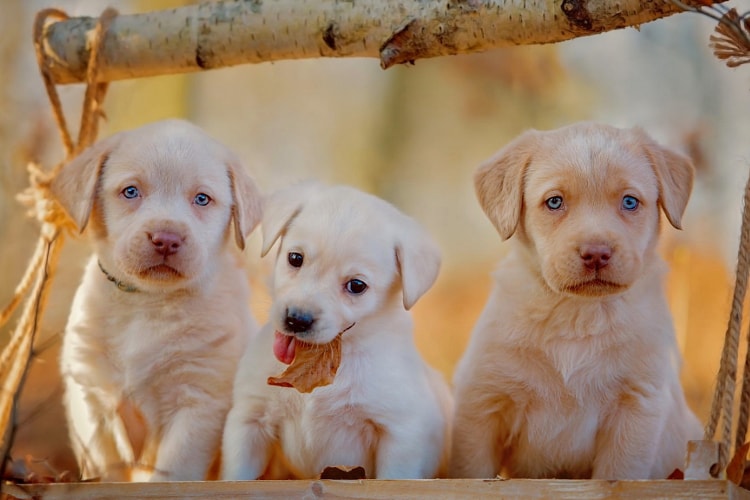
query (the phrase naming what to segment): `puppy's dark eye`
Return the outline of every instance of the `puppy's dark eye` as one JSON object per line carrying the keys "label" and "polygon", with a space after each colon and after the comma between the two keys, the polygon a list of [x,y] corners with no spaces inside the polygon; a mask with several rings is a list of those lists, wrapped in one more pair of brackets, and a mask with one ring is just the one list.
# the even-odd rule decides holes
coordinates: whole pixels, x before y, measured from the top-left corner
{"label": "puppy's dark eye", "polygon": [[345,284],[346,290],[350,293],[356,295],[363,293],[367,288],[367,284],[361,280],[357,279],[353,279],[349,281]]}
{"label": "puppy's dark eye", "polygon": [[295,252],[289,252],[288,255],[288,261],[291,266],[297,268],[301,267],[303,263],[304,259],[303,255],[301,253]]}
{"label": "puppy's dark eye", "polygon": [[633,211],[637,209],[640,203],[638,199],[629,195],[623,197],[621,206],[625,210],[629,211]]}
{"label": "puppy's dark eye", "polygon": [[562,208],[563,204],[563,198],[560,196],[553,196],[545,200],[545,205],[551,210],[558,210]]}
{"label": "puppy's dark eye", "polygon": [[134,199],[140,197],[140,192],[137,187],[133,186],[128,186],[122,190],[121,193],[126,199]]}
{"label": "puppy's dark eye", "polygon": [[199,206],[206,206],[212,201],[211,197],[204,193],[198,193],[194,198],[194,203]]}

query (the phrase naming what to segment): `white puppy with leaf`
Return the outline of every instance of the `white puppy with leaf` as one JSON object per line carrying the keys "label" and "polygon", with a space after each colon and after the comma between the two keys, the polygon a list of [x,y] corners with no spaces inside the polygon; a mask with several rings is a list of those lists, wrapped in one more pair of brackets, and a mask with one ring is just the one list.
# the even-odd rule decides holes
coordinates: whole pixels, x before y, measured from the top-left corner
{"label": "white puppy with leaf", "polygon": [[[444,378],[425,363],[415,347],[410,309],[435,281],[441,264],[439,250],[423,228],[384,200],[349,187],[302,184],[275,193],[264,207],[263,253],[267,254],[278,240],[272,288],[273,301],[268,322],[242,358],[235,384],[234,405],[228,417],[223,442],[223,479],[254,479],[263,476],[271,460],[280,458],[297,478],[315,478],[326,466],[363,466],[370,478],[429,478],[437,476],[447,464],[452,399]],[[314,373],[316,364],[335,355],[340,348],[340,360],[325,366],[323,381],[299,386],[298,382]],[[290,372],[304,353],[308,362],[292,385],[275,376],[291,362]],[[268,382],[299,387],[279,387]]]}

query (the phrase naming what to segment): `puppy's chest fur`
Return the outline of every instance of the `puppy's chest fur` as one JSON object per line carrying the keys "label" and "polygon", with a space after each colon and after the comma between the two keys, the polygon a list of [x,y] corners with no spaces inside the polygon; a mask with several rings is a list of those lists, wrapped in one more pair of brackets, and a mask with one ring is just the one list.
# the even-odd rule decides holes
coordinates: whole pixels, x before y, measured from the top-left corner
{"label": "puppy's chest fur", "polygon": [[633,353],[624,345],[612,345],[602,349],[583,349],[573,343],[560,342],[551,344],[549,349],[523,349],[513,352],[514,364],[527,366],[522,379],[507,375],[499,380],[498,389],[511,400],[501,406],[506,412],[500,417],[506,420],[506,432],[500,446],[505,449],[505,463],[513,475],[532,477],[585,478],[590,476],[601,430],[613,413],[619,411],[620,402],[632,397],[633,381],[639,380],[637,373],[624,361]]}
{"label": "puppy's chest fur", "polygon": [[[505,414],[509,421],[509,432],[503,445],[509,449],[519,451],[518,457],[536,456],[535,463],[516,463],[515,467],[545,470],[545,462],[554,467],[557,477],[565,477],[565,469],[572,471],[582,471],[590,464],[595,451],[597,430],[615,405],[623,390],[623,379],[631,378],[618,359],[617,348],[595,352],[580,349],[576,346],[559,344],[552,352],[532,349],[520,350],[515,352],[516,363],[535,368],[533,373],[526,372],[525,379],[507,378],[498,385],[510,396],[512,409]],[[600,363],[608,364],[610,369],[604,373],[594,365]]]}
{"label": "puppy's chest fur", "polygon": [[604,299],[582,300],[574,298],[546,296],[544,300],[526,300],[500,287],[506,298],[494,338],[495,348],[484,349],[488,353],[502,353],[501,358],[492,360],[494,393],[504,424],[503,442],[497,444],[505,449],[506,464],[514,473],[534,477],[588,477],[602,428],[613,413],[621,411],[623,405],[653,397],[663,382],[670,379],[672,335],[668,313],[659,288],[658,277],[645,280],[623,295]]}
{"label": "puppy's chest fur", "polygon": [[191,325],[184,323],[186,304],[174,304],[166,303],[159,307],[117,312],[117,316],[109,318],[110,327],[106,329],[112,336],[108,339],[103,339],[107,345],[108,357],[116,369],[113,374],[117,379],[117,385],[125,391],[136,390],[159,383],[162,373],[173,356],[187,356],[198,346],[191,346],[189,342],[181,342],[181,337],[192,329]]}
{"label": "puppy's chest fur", "polygon": [[339,369],[336,379],[332,385],[318,388],[309,394],[300,394],[295,391],[285,390],[275,412],[280,418],[279,432],[284,452],[292,466],[304,477],[314,477],[327,465],[363,466],[370,477],[375,473],[375,452],[382,429],[380,424],[375,422],[379,419],[377,405],[378,397],[373,398],[369,389],[372,385],[365,378],[365,374],[374,370],[365,367],[370,360],[352,359],[351,353],[345,357]]}
{"label": "puppy's chest fur", "polygon": [[[246,342],[243,330],[252,327],[250,315],[243,315],[242,293],[230,300],[223,290],[213,290],[213,298],[202,293],[163,295],[120,291],[102,278],[97,270],[89,266],[84,284],[77,294],[64,341],[62,362],[65,370],[97,397],[104,407],[114,408],[126,399],[135,404],[148,420],[159,421],[158,415],[180,404],[190,387],[197,385],[223,384],[229,395],[232,371]],[[220,315],[210,313],[214,299],[233,305]]]}

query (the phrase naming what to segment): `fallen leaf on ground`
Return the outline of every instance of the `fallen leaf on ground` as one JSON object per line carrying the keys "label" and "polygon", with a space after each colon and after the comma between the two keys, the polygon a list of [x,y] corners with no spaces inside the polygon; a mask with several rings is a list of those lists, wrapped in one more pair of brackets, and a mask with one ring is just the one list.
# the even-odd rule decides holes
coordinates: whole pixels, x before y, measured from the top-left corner
{"label": "fallen leaf on ground", "polygon": [[678,468],[677,468],[665,479],[672,480],[684,480],[684,472]]}
{"label": "fallen leaf on ground", "polygon": [[328,466],[320,473],[320,479],[345,480],[353,480],[366,479],[365,469],[361,466]]}

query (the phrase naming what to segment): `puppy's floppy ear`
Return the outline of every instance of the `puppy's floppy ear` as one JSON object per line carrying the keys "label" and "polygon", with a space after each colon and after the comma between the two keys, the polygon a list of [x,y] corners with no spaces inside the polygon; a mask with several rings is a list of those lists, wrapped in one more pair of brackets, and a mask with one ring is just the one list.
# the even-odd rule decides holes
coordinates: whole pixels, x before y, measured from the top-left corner
{"label": "puppy's floppy ear", "polygon": [[691,160],[686,156],[659,145],[649,137],[640,129],[635,128],[636,133],[640,135],[643,146],[655,172],[659,188],[659,204],[673,227],[681,230],[681,219],[687,205],[692,189],[695,169]]}
{"label": "puppy's floppy ear", "polygon": [[62,168],[52,180],[50,187],[52,194],[77,226],[80,232],[84,230],[87,224],[97,195],[96,190],[103,166],[109,156],[118,146],[122,137],[120,133],[100,141],[90,146]]}
{"label": "puppy's floppy ear", "polygon": [[290,186],[276,191],[264,200],[263,207],[262,232],[262,242],[261,257],[265,256],[270,250],[274,244],[285,231],[289,224],[300,211],[315,190],[320,189],[322,185],[314,180]]}
{"label": "puppy's floppy ear", "polygon": [[408,223],[404,225],[404,229],[397,239],[395,247],[395,254],[398,267],[401,276],[403,300],[403,304],[406,310],[410,309],[427,290],[434,284],[439,272],[441,261],[441,254],[437,245],[427,231],[412,219],[407,217]]}
{"label": "puppy's floppy ear", "polygon": [[479,166],[474,177],[475,189],[481,207],[495,227],[503,240],[510,238],[514,233],[520,220],[523,204],[523,178],[526,167],[530,161],[534,145],[537,141],[538,131],[526,131]]}
{"label": "puppy's floppy ear", "polygon": [[233,201],[231,209],[236,244],[242,251],[245,247],[245,240],[260,222],[263,213],[262,209],[261,192],[242,164],[235,160],[227,163],[227,171],[230,181]]}

